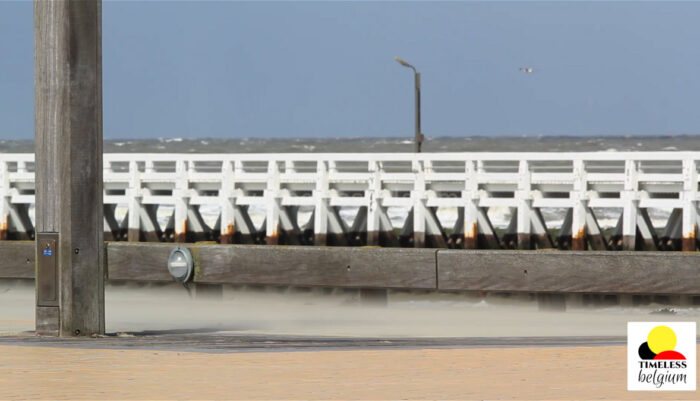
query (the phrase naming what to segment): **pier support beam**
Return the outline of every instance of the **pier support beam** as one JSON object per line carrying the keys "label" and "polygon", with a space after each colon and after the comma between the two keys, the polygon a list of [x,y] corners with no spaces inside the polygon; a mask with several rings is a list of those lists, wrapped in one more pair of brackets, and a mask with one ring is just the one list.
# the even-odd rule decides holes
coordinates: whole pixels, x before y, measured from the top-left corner
{"label": "pier support beam", "polygon": [[[461,194],[464,201],[464,207],[458,209],[458,216],[453,231],[453,237],[455,240],[454,247],[461,247],[465,249],[478,249],[479,245],[479,223],[478,219],[479,211],[479,192],[475,162],[468,159],[465,163],[465,172],[468,178],[465,182],[465,187]],[[459,236],[462,237],[460,242]]]}
{"label": "pier support beam", "polygon": [[264,192],[266,212],[265,229],[266,234],[265,243],[269,245],[288,244],[295,244],[299,243],[299,229],[296,220],[296,208],[283,206],[282,201],[284,193],[280,187],[279,167],[276,161],[270,161],[268,164],[268,178],[267,187]]}
{"label": "pier support beam", "polygon": [[117,241],[120,239],[119,230],[120,232],[119,224],[116,219],[115,216],[116,205],[112,204],[106,204],[103,206],[104,222],[104,241]]}
{"label": "pier support beam", "polygon": [[9,204],[8,234],[7,239],[22,240],[33,240],[35,236],[34,230],[29,214],[29,204]]}
{"label": "pier support beam", "polygon": [[455,232],[461,228],[461,232],[463,237],[463,249],[478,249],[478,214],[479,210],[477,205],[478,199],[476,200],[469,199],[463,209],[459,209],[457,223],[455,226]]}
{"label": "pier support beam", "polygon": [[682,219],[683,209],[679,208],[674,208],[672,211],[666,224],[659,243],[660,250],[680,250],[682,241]]}
{"label": "pier support beam", "polygon": [[[367,246],[378,246],[395,247],[399,245],[399,241],[393,227],[385,207],[381,206],[379,202],[374,198],[366,209],[367,213],[365,228],[367,238],[366,243]],[[360,213],[363,213],[361,209]]]}
{"label": "pier support beam", "polygon": [[411,197],[413,200],[413,207],[410,215],[412,218],[411,222],[412,226],[413,247],[420,248],[425,247],[426,239],[426,235],[425,231],[426,227],[425,212],[425,192],[426,188],[423,167],[419,161],[415,160],[412,163],[412,170],[415,175],[414,188],[411,192]]}
{"label": "pier support beam", "polygon": [[173,192],[175,198],[174,217],[174,242],[187,242],[189,202],[187,183],[185,177],[187,173],[187,169],[184,161],[180,160],[176,162],[176,171],[177,175],[176,186]]}
{"label": "pier support beam", "polygon": [[0,241],[6,240],[8,239],[9,223],[11,206],[9,193],[8,189],[10,189],[7,164],[4,160],[0,164],[0,186],[1,184],[0,193]]}
{"label": "pier support beam", "polygon": [[366,233],[366,240],[365,242],[367,246],[398,246],[399,241],[395,233],[390,219],[388,215],[387,208],[383,206],[380,200],[380,195],[383,190],[381,182],[382,167],[377,161],[368,161],[368,171],[371,173],[368,184],[368,188],[365,192],[365,196],[368,200],[367,208],[361,208],[356,219],[356,223],[360,221],[358,219],[365,210],[366,214],[364,229]]}
{"label": "pier support beam", "polygon": [[682,251],[694,251],[697,249],[698,223],[700,223],[698,205],[698,173],[695,160],[689,159],[685,159],[683,163],[684,189],[682,195],[683,200],[682,227]]}
{"label": "pier support beam", "polygon": [[128,213],[125,220],[127,221],[127,240],[131,242],[136,242],[140,241],[140,234],[141,202],[141,184],[139,178],[139,171],[136,161],[131,160],[129,163],[130,182],[127,191],[129,201],[128,206]]}
{"label": "pier support beam", "polygon": [[531,228],[532,230],[531,239],[537,247],[539,249],[550,249],[554,248],[554,244],[546,226],[546,223],[540,209],[534,208],[531,211]]}
{"label": "pier support beam", "polygon": [[531,216],[532,210],[531,177],[528,162],[522,159],[519,163],[518,174],[518,190],[514,193],[517,205],[517,215],[515,216],[516,226],[516,244],[518,250],[527,250],[532,249],[531,236],[532,229]]}
{"label": "pier support beam", "polygon": [[606,241],[601,229],[595,216],[592,209],[586,206],[586,236],[588,243],[589,249],[594,250],[607,250]]}
{"label": "pier support beam", "polygon": [[573,160],[573,177],[574,175],[573,190],[569,195],[574,203],[571,212],[571,250],[586,250],[587,227],[589,211],[587,205],[586,193],[587,189],[585,165],[584,160]]}
{"label": "pier support beam", "polygon": [[624,207],[622,217],[622,250],[635,250],[636,246],[637,218],[638,210],[638,201],[634,200],[627,200]]}
{"label": "pier support beam", "polygon": [[698,209],[695,202],[689,201],[684,204],[682,220],[682,251],[695,251],[697,246],[698,222]]}
{"label": "pier support beam", "polygon": [[657,248],[658,240],[656,232],[651,220],[646,209],[639,208],[637,218],[637,228],[638,238],[637,245],[635,249],[640,250],[656,250]]}
{"label": "pier support beam", "polygon": [[624,203],[622,218],[622,250],[635,250],[636,246],[637,220],[639,201],[636,197],[638,188],[636,163],[632,160],[626,160],[625,165],[625,176],[624,191],[621,192],[620,197]]}
{"label": "pier support beam", "polygon": [[222,184],[219,195],[220,211],[219,223],[220,243],[225,244],[230,244],[234,243],[234,237],[236,228],[235,215],[235,207],[236,209],[234,194],[235,190],[234,175],[234,167],[231,161],[224,161],[222,164]]}
{"label": "pier support beam", "polygon": [[587,211],[586,201],[581,199],[575,199],[573,208],[572,209],[571,232],[571,249],[576,251],[585,250],[586,248],[587,226]]}
{"label": "pier support beam", "polygon": [[531,238],[531,232],[532,224],[531,224],[532,200],[528,199],[520,199],[518,203],[516,218],[517,242],[517,249],[522,250],[527,250],[532,249]]}
{"label": "pier support beam", "polygon": [[101,0],[86,0],[82,1],[36,1],[34,5],[36,180],[37,264],[36,331],[41,334],[66,336],[104,334],[104,273],[102,159],[102,82],[101,59]]}

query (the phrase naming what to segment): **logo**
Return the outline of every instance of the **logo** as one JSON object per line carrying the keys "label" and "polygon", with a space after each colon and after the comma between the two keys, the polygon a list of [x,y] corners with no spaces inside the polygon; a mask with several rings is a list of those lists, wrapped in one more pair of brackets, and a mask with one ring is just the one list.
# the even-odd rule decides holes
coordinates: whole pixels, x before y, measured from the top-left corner
{"label": "logo", "polygon": [[669,391],[686,390],[694,391],[696,387],[696,324],[692,322],[670,322],[666,323],[646,322],[628,322],[628,390],[665,390]]}

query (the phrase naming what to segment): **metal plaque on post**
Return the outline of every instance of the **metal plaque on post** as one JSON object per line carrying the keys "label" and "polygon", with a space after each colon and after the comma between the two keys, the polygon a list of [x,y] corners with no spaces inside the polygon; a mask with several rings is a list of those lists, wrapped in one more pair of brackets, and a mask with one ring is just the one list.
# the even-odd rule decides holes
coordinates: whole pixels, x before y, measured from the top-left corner
{"label": "metal plaque on post", "polygon": [[37,306],[59,306],[58,299],[58,261],[57,257],[58,245],[58,233],[37,233],[37,254],[36,258],[37,264]]}

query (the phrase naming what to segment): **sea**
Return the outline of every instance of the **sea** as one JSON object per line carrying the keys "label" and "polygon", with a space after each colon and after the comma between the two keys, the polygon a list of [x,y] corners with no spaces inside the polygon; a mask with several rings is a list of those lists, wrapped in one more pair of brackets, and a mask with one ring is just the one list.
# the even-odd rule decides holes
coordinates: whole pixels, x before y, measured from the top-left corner
{"label": "sea", "polygon": [[[310,153],[363,152],[382,153],[413,152],[413,138],[389,137],[323,138],[192,138],[166,137],[151,139],[104,139],[104,153]],[[423,152],[608,152],[631,151],[700,151],[700,135],[668,135],[651,136],[617,135],[585,136],[552,136],[546,135],[524,136],[476,136],[454,137],[427,137],[423,145]],[[34,151],[34,141],[22,140],[0,140],[0,153],[25,153]],[[503,230],[511,220],[512,210],[506,207],[491,207],[488,212],[492,225]],[[622,211],[618,209],[593,209],[601,228],[606,229],[614,227]],[[544,208],[542,212],[548,228],[557,229],[561,227],[566,210],[562,208]],[[439,208],[436,213],[444,228],[452,228],[457,218],[457,210],[453,208]],[[671,213],[671,209],[648,209],[653,224],[658,230],[664,227]],[[392,208],[387,211],[395,228],[401,228],[408,212],[405,208]],[[218,216],[218,207],[203,207],[199,210],[208,225],[213,226]],[[265,208],[252,208],[248,211],[254,223],[260,228],[265,216]],[[164,228],[172,212],[172,206],[164,205],[158,209],[158,221]],[[350,225],[357,212],[357,208],[341,208],[340,215]],[[303,207],[299,213],[299,223],[302,227],[311,217],[311,211]],[[116,219],[124,218],[127,205],[118,205]],[[29,215],[33,220],[33,207]]]}
{"label": "sea", "polygon": [[[105,152],[110,153],[134,152],[143,153],[176,153],[180,152],[203,153],[312,153],[357,152],[389,153],[414,151],[412,138],[391,137],[387,138],[358,137],[354,138],[330,138],[166,138],[144,139],[105,139],[103,147]],[[422,147],[424,152],[531,152],[608,151],[700,151],[700,135],[669,135],[654,136],[613,135],[605,136],[550,136],[546,135],[509,137],[505,136],[427,137]],[[33,140],[0,140],[0,153],[34,152]]]}

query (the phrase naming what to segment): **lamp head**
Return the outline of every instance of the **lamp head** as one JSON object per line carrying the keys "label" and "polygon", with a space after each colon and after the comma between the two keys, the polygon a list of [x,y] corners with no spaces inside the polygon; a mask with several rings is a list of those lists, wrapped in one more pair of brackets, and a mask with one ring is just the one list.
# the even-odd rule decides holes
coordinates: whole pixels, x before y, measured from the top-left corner
{"label": "lamp head", "polygon": [[395,61],[396,61],[403,66],[410,68],[415,69],[413,66],[403,59],[397,56],[398,57],[394,57]]}
{"label": "lamp head", "polygon": [[176,246],[170,253],[167,263],[168,270],[172,277],[179,283],[184,284],[188,282],[192,277],[194,269],[194,261],[191,252],[185,247]]}

